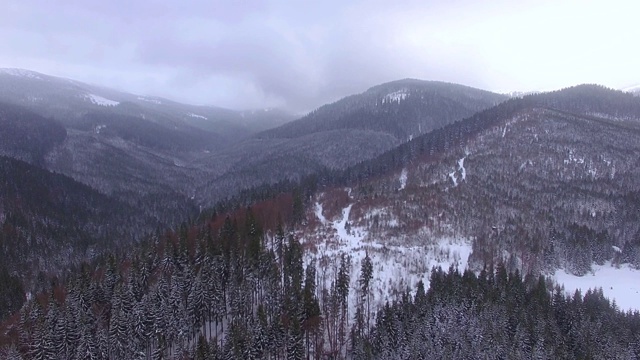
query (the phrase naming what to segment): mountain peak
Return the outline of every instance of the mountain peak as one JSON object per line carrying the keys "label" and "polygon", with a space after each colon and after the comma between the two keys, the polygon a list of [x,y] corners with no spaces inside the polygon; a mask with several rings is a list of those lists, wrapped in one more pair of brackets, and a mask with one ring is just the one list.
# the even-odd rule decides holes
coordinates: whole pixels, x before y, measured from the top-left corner
{"label": "mountain peak", "polygon": [[24,69],[14,68],[0,68],[0,74],[10,75],[12,76],[28,78],[36,79],[41,80],[44,75],[34,71]]}

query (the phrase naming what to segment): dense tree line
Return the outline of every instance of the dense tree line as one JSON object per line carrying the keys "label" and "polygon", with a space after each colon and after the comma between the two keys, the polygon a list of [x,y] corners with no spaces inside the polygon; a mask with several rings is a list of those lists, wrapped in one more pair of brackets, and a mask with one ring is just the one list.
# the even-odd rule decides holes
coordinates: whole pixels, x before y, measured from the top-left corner
{"label": "dense tree line", "polygon": [[43,165],[45,155],[55,147],[64,141],[67,135],[65,128],[57,121],[49,118],[45,118],[25,108],[18,106],[0,102],[0,155],[9,156],[14,157],[33,164]]}
{"label": "dense tree line", "polygon": [[[0,250],[0,263],[10,276],[19,278],[25,291],[39,291],[49,287],[49,278],[65,276],[67,270],[100,255],[102,251],[115,249],[125,243],[129,245],[157,228],[160,224],[149,217],[141,216],[133,208],[97,192],[89,187],[60,174],[55,174],[24,162],[0,156]],[[0,309],[0,314],[7,315],[5,309]],[[9,285],[2,290],[15,289]],[[24,290],[20,296],[24,299]]]}
{"label": "dense tree line", "polygon": [[355,326],[352,332],[351,356],[355,359],[635,359],[640,357],[640,315],[638,311],[625,313],[620,311],[597,290],[582,294],[578,291],[570,297],[560,288],[552,289],[544,277],[527,276],[523,279],[519,273],[509,273],[501,265],[496,271],[483,271],[477,275],[470,271],[461,273],[452,268],[447,272],[437,268],[432,271],[429,290],[425,291],[423,283],[419,283],[414,294],[408,292],[399,300],[386,305],[378,312],[375,324],[372,328],[364,331]]}
{"label": "dense tree line", "polygon": [[[319,356],[324,350],[325,333],[337,334],[340,338],[328,346],[330,352],[346,351],[348,318],[345,303],[348,296],[348,279],[337,278],[332,289],[316,288],[315,264],[303,265],[301,244],[279,226],[270,244],[265,244],[265,236],[250,210],[242,223],[227,217],[219,231],[213,232],[207,225],[198,229],[182,226],[177,235],[143,248],[133,256],[121,258],[110,256],[104,265],[97,268],[87,265],[62,289],[54,290],[44,299],[29,302],[20,312],[19,329],[14,347],[7,351],[28,358],[112,358],[265,358],[302,358],[310,355]],[[330,307],[319,302],[318,291],[329,291],[328,298],[335,307],[337,323],[330,324],[321,322],[321,307]]]}
{"label": "dense tree line", "polygon": [[[329,287],[319,282],[314,263],[302,264],[303,247],[279,225],[271,238],[266,236],[250,208],[243,218],[225,218],[221,227],[215,232],[211,226],[181,227],[178,232],[140,247],[129,256],[110,256],[100,265],[86,265],[63,287],[57,287],[29,302],[20,311],[12,345],[4,348],[0,354],[9,359],[184,359],[225,359],[384,358],[555,359],[617,358],[630,359],[640,356],[640,313],[622,313],[598,291],[568,295],[545,279],[508,272],[505,265],[479,272],[433,269],[428,291],[422,282],[395,301],[378,310],[370,307],[372,265],[367,255],[362,263],[357,290],[349,287],[350,258],[344,255]],[[354,312],[347,304],[352,292],[359,298]]]}

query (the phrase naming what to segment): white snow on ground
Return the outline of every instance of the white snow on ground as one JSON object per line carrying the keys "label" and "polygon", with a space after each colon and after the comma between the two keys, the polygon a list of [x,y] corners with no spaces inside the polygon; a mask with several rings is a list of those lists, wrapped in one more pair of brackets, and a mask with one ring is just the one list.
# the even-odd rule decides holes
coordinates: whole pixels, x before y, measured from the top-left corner
{"label": "white snow on ground", "polygon": [[108,126],[103,124],[101,125],[97,125],[95,128],[95,132],[96,134],[100,134],[101,130],[107,127]]}
{"label": "white snow on ground", "polygon": [[0,68],[0,74],[5,74],[20,77],[36,79],[41,79],[41,78],[37,73],[30,71],[21,69],[9,68]]}
{"label": "white snow on ground", "polygon": [[321,204],[320,203],[316,203],[315,208],[315,213],[318,218],[322,223],[322,224],[326,224],[327,223],[327,219],[325,217],[322,212],[323,210],[323,208]]}
{"label": "white snow on ground", "polygon": [[399,179],[400,183],[400,187],[399,190],[401,190],[405,189],[407,181],[408,175],[408,173],[406,169],[403,169],[400,175]]}
{"label": "white snow on ground", "polygon": [[90,100],[93,103],[100,106],[115,106],[119,104],[119,102],[107,99],[103,97],[93,94],[87,94],[89,95],[85,95],[85,98]]}
{"label": "white snow on ground", "polygon": [[405,99],[408,95],[408,93],[407,89],[402,89],[397,91],[387,94],[384,99],[387,101],[392,102],[400,102],[400,101]]}
{"label": "white snow on ground", "polygon": [[138,97],[137,99],[139,100],[148,102],[160,105],[163,103],[159,100],[150,98],[142,97]]}
{"label": "white snow on ground", "polygon": [[461,172],[461,181],[464,181],[466,178],[466,170],[464,167],[464,163],[465,157],[464,157],[458,160],[459,171],[460,170]]}
{"label": "white snow on ground", "polygon": [[602,288],[603,294],[608,298],[615,301],[619,309],[624,310],[640,310],[640,270],[634,269],[625,264],[617,268],[608,263],[602,265],[592,265],[593,273],[582,276],[576,276],[568,273],[564,270],[557,270],[553,276],[558,284],[564,284],[565,290],[572,295],[576,289],[580,289],[583,295],[590,289]]}
{"label": "white snow on ground", "polygon": [[502,136],[502,138],[504,138],[506,134],[507,128],[507,127],[506,125],[503,129]]}
{"label": "white snow on ground", "polygon": [[[425,239],[425,244],[406,246],[393,245],[372,237],[367,229],[353,225],[354,219],[350,219],[353,203],[343,208],[341,219],[334,221],[328,221],[323,214],[323,205],[318,202],[315,206],[315,214],[322,224],[315,237],[321,241],[315,244],[315,251],[305,251],[305,266],[315,259],[318,273],[319,291],[324,287],[329,289],[339,266],[341,254],[351,255],[350,288],[350,314],[354,314],[359,297],[358,283],[362,262],[368,252],[374,266],[372,289],[372,310],[397,297],[409,288],[415,291],[416,283],[422,280],[428,288],[432,266],[440,266],[447,271],[452,264],[462,271],[466,268],[472,249],[470,240],[459,238],[433,238],[427,235],[420,237]],[[307,242],[304,235],[301,242]]]}
{"label": "white snow on ground", "polygon": [[187,115],[191,117],[204,119],[207,120],[208,118],[204,116],[195,114],[193,113],[188,113]]}
{"label": "white snow on ground", "polygon": [[453,183],[453,186],[456,187],[458,183],[457,180],[456,176],[455,175],[455,171],[450,173],[449,172],[449,177],[450,177]]}

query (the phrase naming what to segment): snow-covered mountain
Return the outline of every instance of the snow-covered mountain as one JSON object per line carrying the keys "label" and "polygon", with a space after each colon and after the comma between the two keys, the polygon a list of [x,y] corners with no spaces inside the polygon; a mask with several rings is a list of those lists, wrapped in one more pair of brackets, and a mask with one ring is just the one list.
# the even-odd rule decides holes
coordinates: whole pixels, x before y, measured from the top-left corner
{"label": "snow-covered mountain", "polygon": [[542,273],[552,276],[568,290],[602,287],[605,295],[615,299],[620,307],[637,309],[640,302],[640,243],[639,210],[640,172],[635,164],[640,163],[640,98],[596,86],[580,86],[560,91],[514,99],[459,122],[425,135],[347,171],[340,187],[325,189],[311,199],[307,215],[307,226],[298,233],[308,251],[306,261],[316,260],[320,272],[334,273],[341,254],[352,255],[352,280],[356,281],[365,252],[373,259],[376,284],[376,303],[381,304],[423,279],[427,284],[431,266],[467,268],[477,271],[503,262],[512,271]]}
{"label": "snow-covered mountain", "polygon": [[293,116],[281,110],[273,109],[268,116],[252,111],[234,111],[212,106],[200,106],[184,104],[158,97],[136,95],[99,86],[64,78],[55,77],[23,69],[0,69],[0,101],[13,103],[27,107],[36,112],[46,116],[51,116],[65,122],[79,121],[87,113],[98,109],[106,110],[157,123],[175,130],[187,131],[191,128],[208,131],[221,136],[219,140],[236,141],[257,131],[280,125],[284,122],[292,120]]}
{"label": "snow-covered mountain", "polygon": [[[0,341],[17,344],[7,350],[14,357],[33,354],[31,349],[65,358],[100,351],[119,358],[134,358],[136,354],[195,358],[224,353],[229,358],[274,357],[349,357],[366,337],[386,346],[380,358],[396,358],[396,343],[410,341],[399,334],[411,334],[412,349],[446,350],[435,358],[469,358],[471,347],[456,353],[459,343],[491,353],[486,345],[509,339],[518,347],[500,352],[522,357],[567,358],[570,350],[582,357],[577,345],[585,335],[595,351],[599,332],[607,334],[609,347],[594,358],[617,353],[616,338],[627,359],[637,352],[638,314],[622,314],[600,297],[602,293],[615,299],[620,309],[639,308],[640,221],[640,97],[590,84],[562,90],[513,98],[384,149],[377,155],[363,155],[374,133],[350,116],[331,131],[306,121],[287,129],[288,137],[265,134],[210,155],[219,165],[200,168],[147,142],[154,139],[132,138],[108,132],[119,124],[109,112],[94,115],[98,125],[89,129],[65,127],[16,105],[0,107],[4,128],[28,118],[15,132],[27,136],[32,127],[45,126],[65,130],[41,149],[26,148],[19,142],[0,142],[8,153],[24,150],[33,159],[66,162],[80,175],[112,184],[134,183],[127,191],[144,212],[171,201],[157,202],[158,189],[176,190],[170,184],[183,184],[182,195],[213,196],[190,188],[199,179],[222,173],[209,184],[229,193],[242,187],[299,177],[304,170],[315,176],[301,181],[254,188],[243,198],[231,200],[170,232],[159,231],[137,246],[94,259],[69,275],[63,286],[56,282],[36,299],[49,299],[46,307],[29,300],[16,321],[0,324]],[[0,190],[8,203],[1,240],[19,238],[42,247],[48,231],[63,234],[85,228],[112,236],[108,223],[83,222],[85,213],[101,216],[101,208],[64,186],[49,190],[47,176],[19,162],[25,171],[4,170],[20,176]],[[403,87],[383,90],[373,108],[409,104],[414,94]],[[548,275],[569,291],[602,285],[603,290],[564,298],[559,287],[554,291],[540,274]],[[56,326],[81,328],[66,348],[55,347]],[[19,210],[51,206],[53,215],[25,221]],[[123,104],[101,93],[87,101],[108,110]],[[395,138],[404,128],[392,129],[383,121],[376,132]],[[321,157],[333,159],[361,155],[338,166],[316,160]],[[92,249],[90,240],[69,245],[76,261],[83,246]],[[126,182],[109,181],[105,173],[120,168]],[[88,156],[59,150],[76,142],[72,149],[91,149]],[[126,169],[152,165],[147,178]],[[64,245],[47,254],[64,260]],[[24,302],[19,288],[12,288],[12,301]],[[114,225],[126,233],[125,222],[139,219],[135,215]],[[453,270],[451,274],[430,271],[434,265]],[[558,352],[541,352],[556,339]],[[611,324],[620,319],[622,338]],[[367,260],[371,260],[371,276],[364,276]],[[203,120],[204,115],[192,111],[188,117]],[[363,113],[377,115],[367,104]],[[145,185],[155,189],[139,196]],[[419,281],[434,290],[425,293]],[[104,197],[88,190],[86,196]]]}

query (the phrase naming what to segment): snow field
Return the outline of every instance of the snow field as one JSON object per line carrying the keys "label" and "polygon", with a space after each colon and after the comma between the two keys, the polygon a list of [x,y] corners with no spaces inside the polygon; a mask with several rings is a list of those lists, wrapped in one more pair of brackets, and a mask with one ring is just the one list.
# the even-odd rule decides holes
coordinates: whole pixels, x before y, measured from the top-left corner
{"label": "snow field", "polygon": [[371,237],[367,229],[351,225],[350,215],[353,203],[342,209],[342,218],[331,223],[323,214],[323,205],[318,202],[315,206],[315,214],[322,224],[317,234],[302,235],[302,243],[311,242],[313,238],[322,240],[314,244],[316,251],[306,251],[304,257],[305,266],[315,260],[318,274],[318,291],[321,293],[323,286],[328,292],[340,266],[341,254],[351,255],[349,312],[353,315],[360,299],[359,280],[363,260],[368,253],[373,265],[373,270],[371,306],[372,312],[378,309],[386,302],[395,300],[408,289],[414,291],[417,283],[422,279],[427,289],[432,268],[439,266],[446,270],[453,265],[463,272],[466,268],[469,256],[472,250],[470,241],[466,239],[444,238],[433,239],[423,245],[409,247],[389,245]]}
{"label": "snow field", "polygon": [[602,288],[603,294],[612,301],[615,300],[616,304],[620,310],[640,310],[640,270],[634,269],[625,264],[618,267],[613,266],[609,261],[603,265],[592,264],[593,273],[582,276],[578,276],[567,273],[564,269],[557,270],[553,276],[557,283],[564,286],[565,290],[572,295],[578,288],[584,294],[590,289]]}
{"label": "snow field", "polygon": [[107,99],[103,97],[93,94],[89,94],[85,95],[85,99],[87,99],[93,103],[93,104],[101,106],[115,106],[119,104],[119,102]]}

